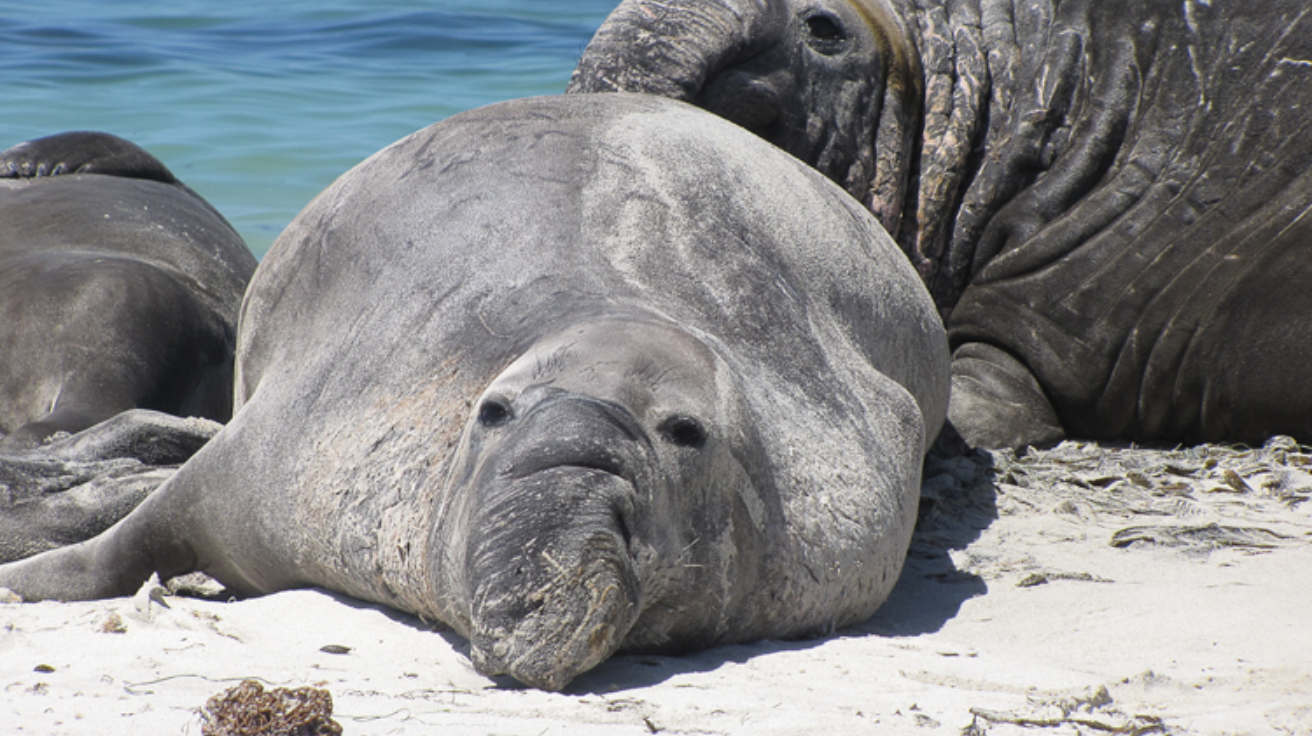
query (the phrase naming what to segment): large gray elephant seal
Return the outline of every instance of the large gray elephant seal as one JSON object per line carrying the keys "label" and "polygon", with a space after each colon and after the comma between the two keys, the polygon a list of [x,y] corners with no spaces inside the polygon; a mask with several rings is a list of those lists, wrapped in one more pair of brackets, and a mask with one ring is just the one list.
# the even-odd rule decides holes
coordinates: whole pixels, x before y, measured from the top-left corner
{"label": "large gray elephant seal", "polygon": [[842,184],[874,212],[915,263],[945,315],[954,357],[951,421],[970,443],[990,447],[1053,443],[1066,436],[1155,442],[1260,441],[1280,433],[1312,442],[1312,383],[1304,379],[1312,353],[1312,217],[1312,15],[1305,0],[1268,0],[1258,3],[1163,0],[624,0],[600,29],[580,61],[569,90],[648,92],[693,102],[754,130]]}
{"label": "large gray elephant seal", "polygon": [[57,431],[77,432],[126,410],[139,408],[225,421],[231,413],[231,383],[236,320],[242,296],[257,263],[239,236],[217,211],[174,177],[162,163],[133,143],[105,133],[73,132],[30,141],[0,152],[0,353],[5,361],[0,376],[0,453],[33,447]]}
{"label": "large gray elephant seal", "polygon": [[259,593],[299,586],[320,586],[446,622],[469,640],[476,668],[555,690],[619,649],[672,651],[733,641],[818,634],[871,616],[897,579],[916,515],[922,454],[946,412],[949,360],[942,325],[917,274],[867,211],[822,176],[741,129],[691,106],[655,97],[610,95],[527,99],[463,113],[402,140],[347,173],[302,211],[263,260],[244,302],[238,349],[237,414],[221,433],[119,525],[89,542],[0,567],[0,584],[30,599],[99,597],[131,593],[148,575],[203,570],[239,592]]}

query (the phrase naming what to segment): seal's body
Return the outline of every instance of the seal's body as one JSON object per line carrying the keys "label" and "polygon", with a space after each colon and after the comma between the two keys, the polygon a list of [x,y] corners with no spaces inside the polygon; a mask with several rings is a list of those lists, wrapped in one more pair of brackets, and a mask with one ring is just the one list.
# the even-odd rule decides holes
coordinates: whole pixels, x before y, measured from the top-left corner
{"label": "seal's body", "polygon": [[96,540],[0,569],[0,584],[29,597],[91,597],[127,593],[154,569],[167,575],[199,569],[249,594],[314,584],[444,621],[469,638],[476,667],[555,690],[620,648],[669,651],[756,638],[810,635],[869,617],[896,581],[915,520],[922,456],[946,412],[949,360],[943,328],[917,274],[870,215],[831,182],[758,138],[691,106],[655,97],[609,95],[542,98],[505,103],[460,115],[404,139],[348,172],[304,210],[264,259],[244,303],[238,350],[237,415],[221,433],[127,520]]}

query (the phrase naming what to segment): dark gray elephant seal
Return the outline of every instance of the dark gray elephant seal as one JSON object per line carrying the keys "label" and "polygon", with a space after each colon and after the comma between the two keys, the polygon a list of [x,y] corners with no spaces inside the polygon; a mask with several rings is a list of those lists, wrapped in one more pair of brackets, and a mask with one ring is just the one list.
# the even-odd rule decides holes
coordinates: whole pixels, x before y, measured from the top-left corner
{"label": "dark gray elephant seal", "polygon": [[[1312,351],[1312,217],[1312,16],[1304,0],[1246,3],[1170,0],[625,0],[602,26],[580,61],[570,91],[643,91],[692,101],[758,132],[837,180],[871,209],[911,257],[945,315],[954,356],[951,421],[972,444],[990,447],[1053,443],[1065,436],[1158,442],[1260,441],[1280,433],[1312,442],[1312,383],[1304,379]],[[805,141],[830,139],[845,143],[818,148]],[[864,86],[849,72],[874,70]]]}
{"label": "dark gray elephant seal", "polygon": [[35,446],[57,431],[77,432],[126,410],[138,408],[226,421],[231,411],[231,380],[237,311],[256,261],[236,232],[207,202],[176,180],[162,163],[134,144],[106,133],[72,132],[34,140],[0,152],[0,354],[5,357],[0,379],[0,453]]}
{"label": "dark gray elephant seal", "polygon": [[818,634],[872,615],[897,579],[915,519],[922,454],[946,412],[949,362],[942,325],[916,273],[866,210],[817,173],[731,124],[687,105],[654,97],[609,95],[539,98],[500,104],[453,117],[386,148],[337,180],[290,225],[261,264],[244,303],[238,353],[237,414],[224,430],[128,518],[99,538],[0,568],[0,584],[32,600],[129,594],[149,575],[203,570],[236,590],[253,594],[313,584],[443,621],[468,638],[477,669],[554,690],[619,649],[674,651],[732,641]]}

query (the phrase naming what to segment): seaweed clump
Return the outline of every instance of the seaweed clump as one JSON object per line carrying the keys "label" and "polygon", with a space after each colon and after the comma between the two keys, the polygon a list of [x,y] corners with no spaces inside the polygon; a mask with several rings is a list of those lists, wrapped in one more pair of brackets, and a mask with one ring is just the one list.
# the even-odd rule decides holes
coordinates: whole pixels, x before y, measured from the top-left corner
{"label": "seaweed clump", "polygon": [[238,685],[210,698],[206,703],[201,714],[203,721],[202,736],[340,736],[343,728],[331,718],[333,708],[331,694],[325,689],[305,687],[295,689],[277,688],[266,691],[257,681],[245,680]]}

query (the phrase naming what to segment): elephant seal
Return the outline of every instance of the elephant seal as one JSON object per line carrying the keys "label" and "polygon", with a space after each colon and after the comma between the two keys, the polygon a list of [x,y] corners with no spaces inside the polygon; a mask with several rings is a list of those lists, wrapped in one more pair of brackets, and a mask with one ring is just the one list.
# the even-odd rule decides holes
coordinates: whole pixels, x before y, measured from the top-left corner
{"label": "elephant seal", "polygon": [[654,96],[553,96],[508,102],[458,115],[393,144],[341,177],[298,216],[263,259],[244,301],[238,346],[235,417],[218,435],[124,521],[93,540],[0,567],[0,584],[29,599],[98,597],[131,593],[153,570],[167,576],[200,569],[243,594],[317,585],[445,622],[468,639],[477,670],[556,690],[619,649],[673,651],[764,637],[804,637],[867,618],[882,603],[898,576],[916,516],[922,456],[946,413],[949,361],[942,325],[917,274],[866,210],[819,174],[739,128],[694,107]]}
{"label": "elephant seal", "polygon": [[0,453],[34,447],[57,431],[75,433],[126,410],[139,408],[224,421],[230,416],[232,366],[238,308],[257,263],[239,236],[215,209],[175,178],[160,161],[130,142],[105,133],[70,132],[23,143],[0,153],[0,354],[6,357],[0,379]]}
{"label": "elephant seal", "polygon": [[[972,445],[991,447],[1052,444],[1066,436],[1147,442],[1260,441],[1281,433],[1312,442],[1312,384],[1302,379],[1312,354],[1312,259],[1303,257],[1312,239],[1312,135],[1312,15],[1302,0],[1271,0],[1258,6],[1197,0],[665,0],[624,0],[597,32],[571,81],[570,92],[642,91],[692,101],[763,135],[842,184],[874,212],[915,264],[945,316],[954,357],[950,421]],[[803,134],[855,142],[853,148],[799,146]],[[773,112],[782,99],[797,108],[788,120]],[[847,72],[873,70],[864,84]]]}

